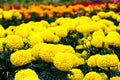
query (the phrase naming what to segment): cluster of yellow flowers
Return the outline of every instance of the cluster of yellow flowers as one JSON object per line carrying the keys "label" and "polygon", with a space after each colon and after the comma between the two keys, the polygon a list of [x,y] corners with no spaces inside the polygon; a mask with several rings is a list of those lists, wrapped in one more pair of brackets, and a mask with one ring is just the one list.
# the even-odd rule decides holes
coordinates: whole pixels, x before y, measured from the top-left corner
{"label": "cluster of yellow flowers", "polygon": [[110,80],[120,80],[120,77],[119,76],[115,76],[115,77],[110,78]]}
{"label": "cluster of yellow flowers", "polygon": [[3,19],[10,20],[12,19],[12,17],[18,18],[16,19],[21,19],[22,17],[22,16],[18,11],[13,9],[14,10],[4,11],[4,10],[0,8],[0,19],[5,18]]}
{"label": "cluster of yellow flowers", "polygon": [[[69,31],[78,31],[78,32],[83,34],[84,35],[83,39],[78,39],[79,47],[76,48],[90,47],[92,45],[96,47],[102,47],[102,43],[105,42],[105,46],[108,47],[110,45],[114,45],[112,46],[118,47],[120,46],[119,41],[119,35],[116,31],[116,30],[120,30],[120,28],[119,26],[115,26],[113,22],[108,20],[102,19],[97,20],[97,21],[92,18],[87,17],[83,16],[84,17],[78,17],[74,19],[68,18],[60,18],[50,24],[46,21],[35,22],[31,21],[31,22],[25,24],[25,23],[18,26],[17,27],[13,26],[8,27],[6,30],[2,29],[0,31],[1,31],[0,36],[1,38],[5,37],[6,33],[8,35],[17,35],[23,38],[24,42],[26,42],[33,46],[38,43],[41,42],[51,42],[55,43],[59,42],[62,37],[66,37],[67,36]],[[83,47],[81,44],[81,40],[83,40],[85,44]],[[92,35],[89,33],[94,32]],[[85,24],[84,24],[85,22],[89,22]],[[104,35],[107,34],[107,36]],[[110,37],[113,36],[113,38]],[[100,36],[97,36],[98,35]],[[114,36],[115,35],[117,36]]]}
{"label": "cluster of yellow flowers", "polygon": [[[93,17],[94,20],[98,20],[101,18],[111,18],[109,17],[113,18],[113,19],[118,21],[119,23],[120,21],[120,15],[112,11],[108,12],[99,12],[96,17]],[[97,19],[95,19],[95,18],[96,18]]]}
{"label": "cluster of yellow flowers", "polygon": [[117,67],[119,60],[117,55],[103,55],[99,57],[97,61],[97,66],[103,69],[107,70],[111,69],[109,70],[114,70],[115,71]]}
{"label": "cluster of yellow flowers", "polygon": [[109,71],[109,69],[115,71],[117,68],[119,61],[118,56],[114,54],[107,55],[103,55],[95,54],[97,55],[90,56],[90,57],[87,62],[88,66],[92,67],[96,67],[97,66],[101,68],[102,69]]}
{"label": "cluster of yellow flowers", "polygon": [[83,80],[106,80],[108,78],[106,74],[104,73],[99,73],[92,71],[93,72],[88,72],[85,76]]}
{"label": "cluster of yellow flowers", "polygon": [[[62,71],[71,71],[75,74],[71,75],[68,75],[69,79],[74,80],[88,80],[92,78],[92,79],[97,80],[106,80],[107,76],[103,73],[99,74],[96,72],[90,72],[85,75],[85,77],[80,69],[76,69],[78,66],[83,65],[87,63],[89,67],[96,67],[96,66],[107,71],[110,70],[116,70],[118,65],[118,69],[120,72],[120,66],[118,57],[115,53],[107,55],[100,55],[96,53],[87,60],[81,57],[90,55],[90,51],[85,50],[81,53],[76,53],[73,47],[69,45],[57,44],[51,44],[48,42],[57,43],[63,38],[67,36],[70,31],[71,33],[76,31],[76,34],[71,36],[75,37],[78,33],[80,33],[84,35],[84,37],[77,40],[78,44],[76,44],[76,49],[91,48],[89,47],[94,46],[96,48],[102,48],[104,45],[104,48],[109,48],[110,45],[114,47],[120,47],[120,34],[115,30],[120,30],[120,26],[115,26],[113,22],[101,18],[102,15],[99,13],[98,15],[94,16],[91,18],[85,16],[74,18],[76,19],[66,18],[60,18],[55,21],[56,22],[48,23],[49,22],[43,20],[39,22],[34,22],[32,21],[28,23],[24,23],[18,26],[10,26],[6,29],[4,29],[0,24],[0,32],[1,30],[0,37],[0,51],[3,51],[3,43],[7,44],[6,45],[5,51],[8,47],[9,49],[13,49],[17,50],[15,52],[11,54],[10,59],[11,63],[16,66],[20,66],[28,64],[39,59],[41,59],[47,62],[52,63],[53,63],[56,68]],[[26,43],[30,45],[30,48],[26,45],[23,44]],[[21,49],[23,48],[26,50],[18,50]],[[30,79],[34,78],[33,75]],[[112,12],[108,12],[111,13],[112,15]],[[30,78],[25,79],[26,80]],[[103,76],[105,77],[100,77]]]}
{"label": "cluster of yellow flowers", "polygon": [[98,58],[102,55],[97,54],[95,55],[93,55],[89,57],[87,63],[89,67],[96,67],[97,66],[97,62]]}
{"label": "cluster of yellow flowers", "polygon": [[[10,60],[12,64],[16,66],[20,66],[25,65],[31,62],[32,61],[36,60],[40,58],[45,61],[48,62],[52,62],[55,66],[57,68],[60,70],[64,71],[68,71],[73,67],[78,67],[76,66],[83,65],[84,63],[84,59],[82,58],[77,57],[77,56],[73,48],[70,46],[59,44],[58,45],[50,44],[43,43],[39,43],[37,44],[32,48],[25,50],[19,50],[11,54]],[[74,59],[74,63],[73,61]]]}
{"label": "cluster of yellow flowers", "polygon": [[37,73],[31,69],[27,68],[29,69],[25,69],[18,71],[15,75],[15,80],[40,80],[38,77]]}
{"label": "cluster of yellow flowers", "polygon": [[71,70],[70,71],[74,74],[72,75],[69,74],[67,75],[70,80],[83,80],[84,76],[84,75],[80,69],[76,69],[74,68]]}
{"label": "cluster of yellow flowers", "polygon": [[78,67],[79,65],[83,65],[84,63],[84,59],[82,58],[78,58],[75,54],[69,53],[60,53],[56,54],[54,58],[54,62],[53,62],[56,68],[57,68],[62,71],[68,71],[72,69],[72,67]]}
{"label": "cluster of yellow flowers", "polygon": [[[108,48],[109,46],[110,45],[115,47],[119,47],[120,45],[119,40],[120,42],[120,34],[115,30],[120,30],[120,27],[119,26],[115,26],[113,22],[111,21],[105,20],[107,19],[102,19],[94,20],[93,18],[91,19],[88,17],[84,17],[86,18],[80,19],[81,21],[80,25],[77,26],[76,29],[79,33],[83,33],[84,37],[82,39],[78,39],[78,41],[79,45],[75,47],[77,48],[75,49],[81,49],[87,47],[88,47],[88,48],[92,45],[96,47],[103,47],[103,41],[104,43],[104,47]],[[85,42],[84,43],[84,45],[82,45],[81,41]],[[89,23],[84,24],[85,21]],[[95,17],[97,16],[92,16]],[[98,15],[97,17],[99,17]],[[82,18],[81,16],[80,18]]]}

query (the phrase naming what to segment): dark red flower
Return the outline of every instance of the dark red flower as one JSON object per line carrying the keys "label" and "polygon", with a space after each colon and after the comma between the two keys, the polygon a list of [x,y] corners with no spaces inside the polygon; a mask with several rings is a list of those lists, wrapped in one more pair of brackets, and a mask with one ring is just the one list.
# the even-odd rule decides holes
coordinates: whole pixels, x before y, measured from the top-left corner
{"label": "dark red flower", "polygon": [[17,7],[18,10],[22,8],[21,7],[19,4]]}
{"label": "dark red flower", "polygon": [[0,8],[2,8],[2,5],[0,3]]}
{"label": "dark red flower", "polygon": [[68,5],[66,3],[66,8],[68,8]]}
{"label": "dark red flower", "polygon": [[13,9],[13,5],[11,4],[10,3],[9,10]]}

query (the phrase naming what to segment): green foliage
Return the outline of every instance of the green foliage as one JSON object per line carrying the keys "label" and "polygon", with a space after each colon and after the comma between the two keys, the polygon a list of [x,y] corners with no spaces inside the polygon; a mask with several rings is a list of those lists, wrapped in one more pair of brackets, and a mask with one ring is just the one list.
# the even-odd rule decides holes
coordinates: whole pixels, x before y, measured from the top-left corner
{"label": "green foliage", "polygon": [[[74,32],[69,32],[67,36],[61,39],[59,43],[57,44],[61,43],[59,44],[71,45],[75,50],[75,48],[78,44],[77,40],[80,38],[83,38],[83,34],[76,32],[78,31],[72,31]],[[77,36],[74,36],[75,35]]]}
{"label": "green foliage", "polygon": [[12,20],[8,20],[4,19],[4,18],[0,20],[0,23],[5,29],[8,28],[8,27],[13,25],[14,26],[20,25],[21,24],[21,20],[19,20],[14,17],[12,17]]}

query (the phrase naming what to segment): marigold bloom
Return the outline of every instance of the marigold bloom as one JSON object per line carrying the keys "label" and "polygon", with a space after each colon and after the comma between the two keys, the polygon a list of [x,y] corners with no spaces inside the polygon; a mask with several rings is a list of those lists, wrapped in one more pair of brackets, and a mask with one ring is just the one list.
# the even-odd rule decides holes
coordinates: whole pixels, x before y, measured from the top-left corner
{"label": "marigold bloom", "polygon": [[25,65],[29,63],[31,63],[32,57],[31,53],[29,51],[25,50],[19,50],[11,54],[10,59],[11,63],[16,66],[20,66]]}
{"label": "marigold bloom", "polygon": [[16,35],[8,35],[6,38],[6,47],[12,49],[19,49],[23,47],[24,43],[23,44],[23,40],[20,36]]}
{"label": "marigold bloom", "polygon": [[53,63],[56,68],[62,71],[67,71],[71,70],[72,66],[73,68],[73,63],[72,56],[67,55],[70,53],[57,53],[54,58],[54,59]]}
{"label": "marigold bloom", "polygon": [[[96,72],[95,72],[91,71],[93,72],[88,72],[85,76],[83,80],[102,80],[102,77]],[[94,75],[94,76],[93,77],[93,75]]]}
{"label": "marigold bloom", "polygon": [[25,69],[18,71],[15,75],[15,80],[40,80],[38,77],[37,73],[31,69],[27,68],[29,69]]}
{"label": "marigold bloom", "polygon": [[69,75],[67,75],[70,80],[83,80],[84,75],[80,69],[76,69],[72,68],[74,69],[70,70],[73,74],[74,75],[67,74]]}

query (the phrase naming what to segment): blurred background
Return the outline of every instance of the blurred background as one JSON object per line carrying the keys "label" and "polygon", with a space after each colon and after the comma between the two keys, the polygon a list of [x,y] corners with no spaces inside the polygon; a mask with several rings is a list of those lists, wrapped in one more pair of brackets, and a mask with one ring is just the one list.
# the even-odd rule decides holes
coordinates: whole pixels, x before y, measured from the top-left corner
{"label": "blurred background", "polygon": [[29,4],[27,3],[33,2],[37,4],[45,4],[54,3],[57,4],[55,3],[59,4],[63,4],[67,3],[68,4],[72,2],[85,2],[86,1],[86,2],[90,1],[94,2],[93,1],[97,2],[102,1],[108,2],[109,1],[113,1],[115,0],[0,0],[0,3],[3,4],[9,3],[10,5],[11,3],[14,4],[12,3],[17,4],[22,4],[20,3]]}

